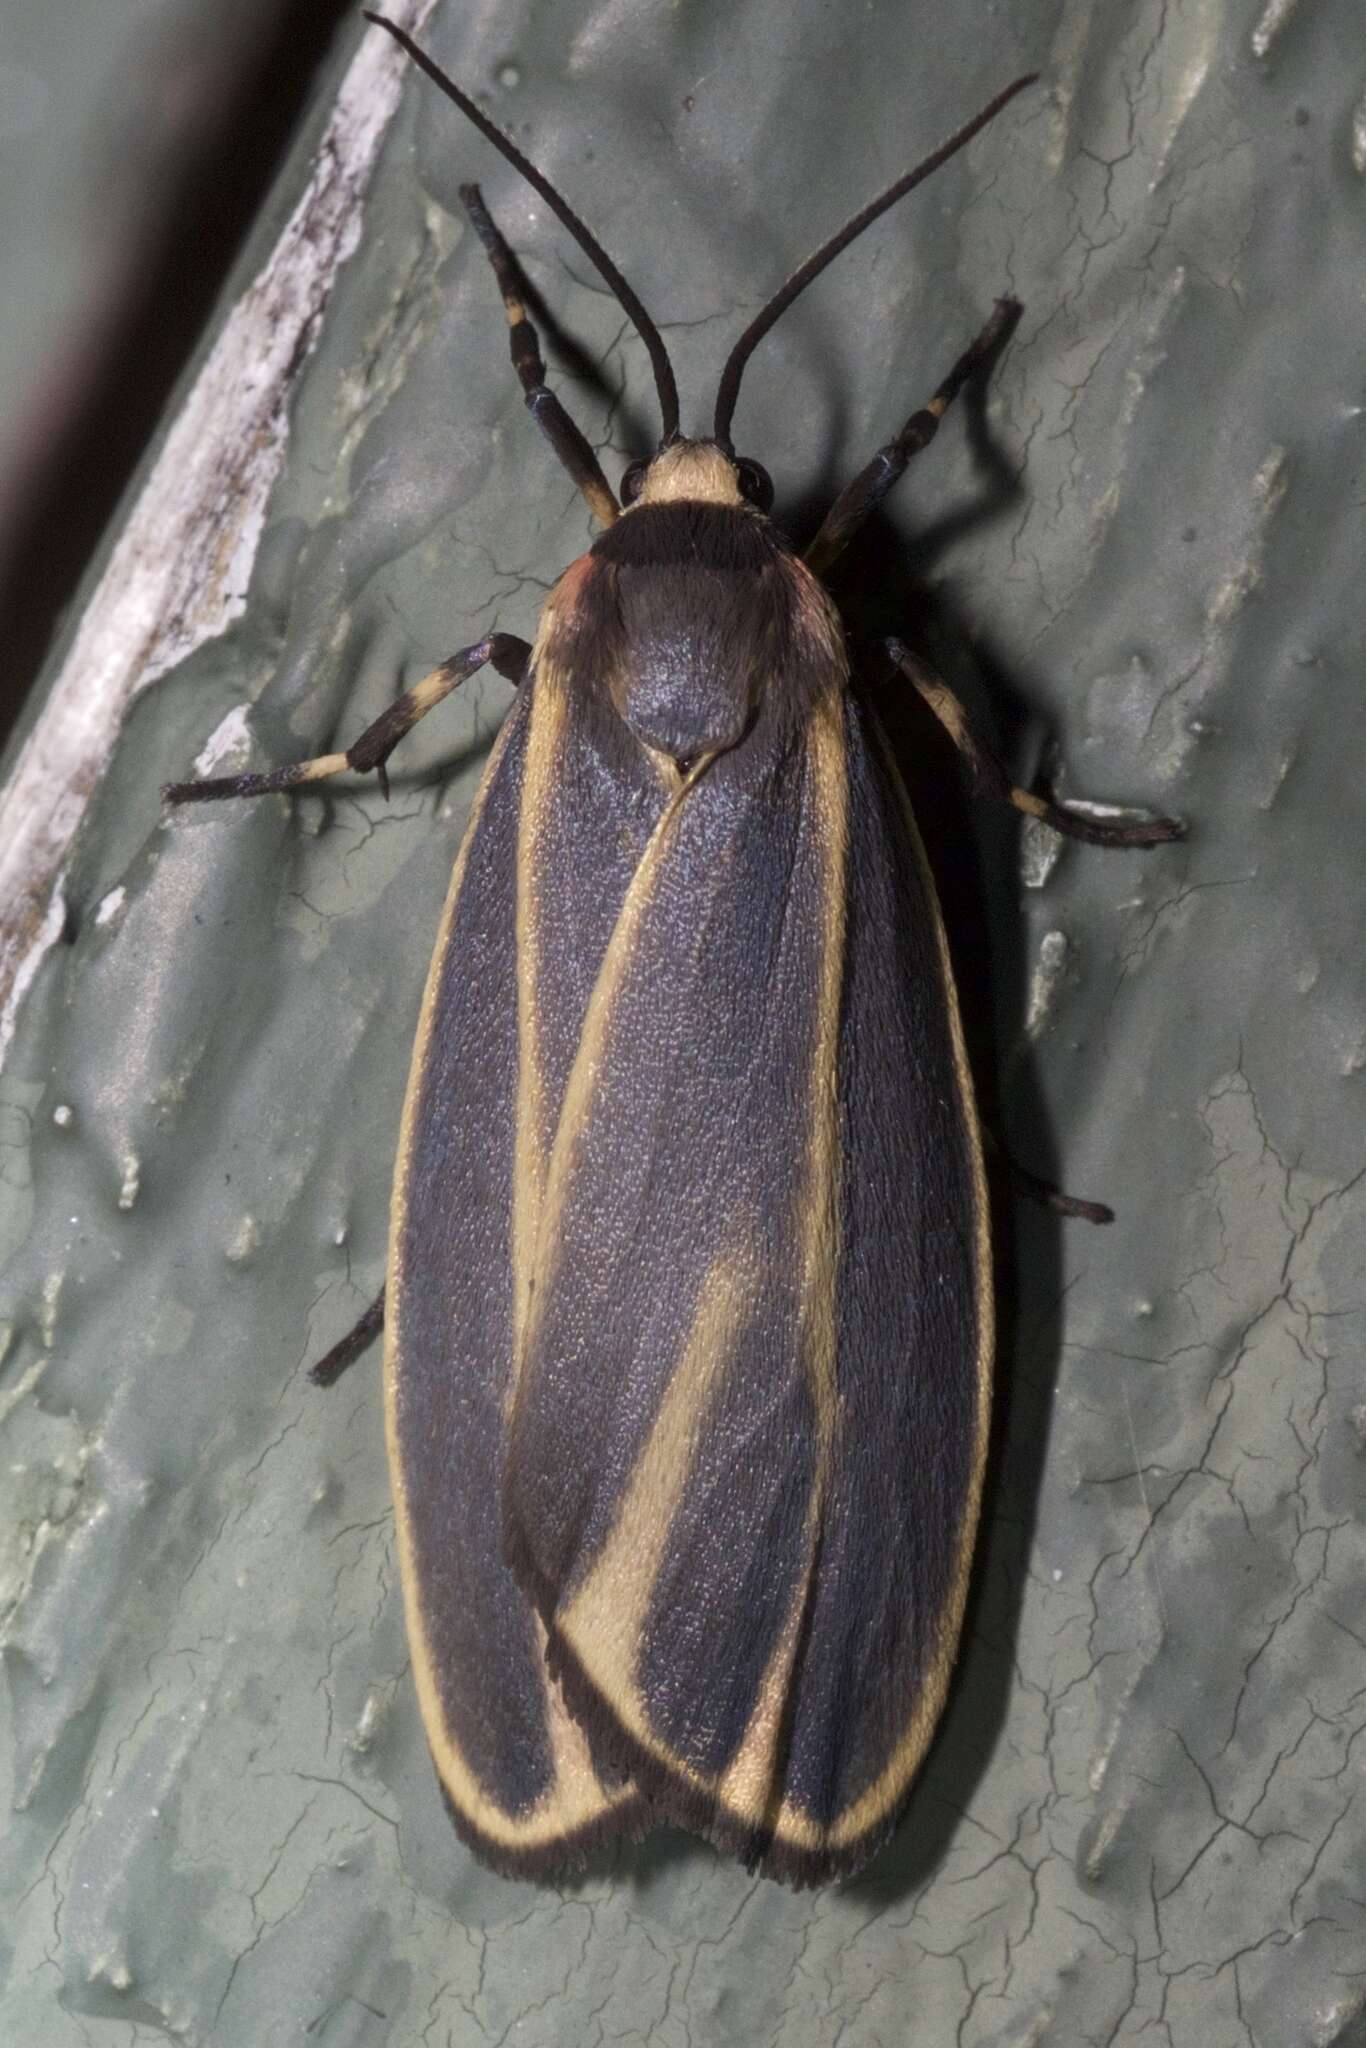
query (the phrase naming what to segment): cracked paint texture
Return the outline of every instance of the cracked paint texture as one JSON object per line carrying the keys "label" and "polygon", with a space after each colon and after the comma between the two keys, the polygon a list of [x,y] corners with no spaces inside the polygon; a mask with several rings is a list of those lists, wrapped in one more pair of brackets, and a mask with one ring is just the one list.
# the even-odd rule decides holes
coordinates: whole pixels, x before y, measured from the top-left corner
{"label": "cracked paint texture", "polygon": [[736,426],[800,525],[925,396],[1002,290],[1027,304],[987,409],[997,468],[983,469],[960,411],[903,485],[889,525],[841,583],[854,623],[916,625],[1024,776],[1043,763],[1067,794],[1180,810],[1191,840],[1141,858],[1070,846],[1023,888],[1011,824],[966,810],[926,740],[955,944],[1013,1150],[1119,1213],[1105,1233],[1024,1209],[1004,1219],[1000,1426],[965,1651],[941,1735],[898,1837],[856,1883],[797,1897],[666,1833],[553,1888],[499,1881],[471,1861],[446,1824],[423,1747],[404,1646],[374,1364],[319,1395],[302,1369],[354,1320],[380,1279],[399,1105],[427,950],[481,759],[511,693],[478,678],[404,743],[388,805],[368,786],[163,824],[156,793],[210,742],[265,764],[353,737],[397,689],[494,625],[529,636],[545,587],[588,538],[587,516],[523,412],[496,295],[455,196],[474,176],[579,354],[553,368],[614,477],[651,432],[642,350],[547,213],[416,80],[405,94],[315,355],[304,369],[243,617],[136,702],[65,880],[77,921],[30,987],[0,1086],[1,1445],[0,2038],[43,2048],[307,2040],[324,2048],[823,2043],[972,2048],[1359,2048],[1366,2039],[1366,993],[1361,748],[1366,221],[1351,149],[1363,78],[1357,0],[1274,8],[1046,0],[970,8],[947,38],[920,7],[852,14],[803,0],[438,7],[428,40],[579,204],[666,328],[696,425],[729,336],[821,235],[1018,71],[1039,66],[1047,84],[852,252],[775,330],[749,369]]}

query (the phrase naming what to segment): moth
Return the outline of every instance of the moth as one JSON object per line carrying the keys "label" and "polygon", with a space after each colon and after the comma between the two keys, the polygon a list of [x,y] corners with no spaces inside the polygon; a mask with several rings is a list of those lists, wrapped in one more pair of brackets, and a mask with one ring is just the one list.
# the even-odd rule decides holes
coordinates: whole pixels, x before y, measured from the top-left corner
{"label": "moth", "polygon": [[[384,1328],[387,1435],[412,1664],[426,1735],[456,1829],[495,1871],[533,1875],[575,1862],[595,1843],[672,1821],[790,1883],[823,1883],[857,1870],[893,1828],[941,1714],[960,1632],[980,1505],[992,1377],[993,1299],[982,1141],[942,922],[906,796],[823,579],[973,377],[984,375],[1020,310],[1004,299],[940,386],[837,498],[803,555],[770,518],[770,478],[730,437],[743,367],[779,315],[860,232],[977,134],[1031,79],[1019,80],[827,240],[752,320],[724,363],[710,434],[683,436],[675,378],[660,333],[610,258],[548,181],[402,30],[371,14],[547,202],[618,300],[649,352],[662,420],[657,450],[611,487],[589,443],[550,388],[517,267],[475,186],[461,196],[500,289],[525,402],[603,529],[552,588],[531,644],[499,631],[452,656],[345,749],[274,771],[170,786],[173,804],[295,789],[346,770],[377,773],[414,723],[486,663],[516,684],[456,861],[426,986],[399,1139],[386,1291],[313,1375],[330,1381]],[[890,671],[924,697],[985,787],[1062,832],[1106,846],[1149,846],[1181,836],[1175,819],[1098,823],[1012,786],[944,684],[901,642],[888,643]]]}

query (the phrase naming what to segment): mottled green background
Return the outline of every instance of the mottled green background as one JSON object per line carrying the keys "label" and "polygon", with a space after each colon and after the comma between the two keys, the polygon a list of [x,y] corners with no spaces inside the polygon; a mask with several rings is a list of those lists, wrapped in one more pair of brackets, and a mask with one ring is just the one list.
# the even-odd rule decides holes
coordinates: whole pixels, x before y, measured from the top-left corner
{"label": "mottled green background", "polygon": [[139,701],[82,833],[68,887],[77,923],[33,987],[0,1086],[0,1234],[10,1335],[0,1386],[5,1624],[0,2040],[27,2048],[114,2048],[166,2038],[230,2048],[596,2043],[1312,2048],[1366,2043],[1366,1504],[1362,588],[1366,183],[1351,158],[1366,61],[1359,0],[1304,0],[1258,57],[1258,0],[835,7],[822,0],[448,5],[429,39],[582,206],[669,332],[691,424],[701,423],[726,338],[812,242],[1018,70],[1038,65],[1046,84],[867,240],[779,328],[753,363],[736,426],[801,522],[926,393],[1003,288],[1028,306],[988,408],[998,467],[974,460],[965,414],[918,465],[848,593],[855,618],[889,624],[909,565],[932,589],[914,617],[1025,774],[1048,758],[1067,794],[1140,800],[1190,817],[1190,843],[1140,858],[1079,848],[1023,870],[1011,826],[958,807],[941,753],[926,755],[957,943],[1014,1149],[1121,1212],[1107,1233],[1017,1212],[1004,1244],[1003,1415],[967,1648],[942,1735],[898,1838],[857,1883],[797,1897],[666,1835],[552,1889],[490,1878],[451,1835],[426,1760],[407,1668],[373,1367],[322,1397],[302,1369],[359,1312],[380,1278],[397,1116],[427,946],[483,751],[510,693],[481,679],[408,743],[388,806],[369,788],[163,823],[157,797],[233,707],[253,699],[253,760],[276,761],[355,734],[401,684],[492,625],[529,635],[543,590],[588,536],[587,516],[523,414],[489,277],[456,206],[473,174],[595,373],[566,384],[611,473],[649,438],[641,349],[542,207],[414,80],[301,392],[245,619]]}

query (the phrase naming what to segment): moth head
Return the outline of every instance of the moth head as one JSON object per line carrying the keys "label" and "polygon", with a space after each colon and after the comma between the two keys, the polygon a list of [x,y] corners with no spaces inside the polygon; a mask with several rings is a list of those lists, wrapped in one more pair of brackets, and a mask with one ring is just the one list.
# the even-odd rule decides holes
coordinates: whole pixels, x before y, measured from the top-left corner
{"label": "moth head", "polygon": [[736,457],[714,441],[677,439],[662,447],[650,461],[631,463],[622,476],[619,495],[624,508],[689,500],[751,509],[765,515],[773,503],[773,486],[766,469],[749,457]]}
{"label": "moth head", "polygon": [[[619,269],[561,194],[486,113],[445,74],[403,28],[366,8],[364,17],[387,32],[430,79],[539,194],[588,258],[635,328],[650,359],[661,414],[660,452],[647,464],[632,464],[622,480],[623,506],[689,498],[768,511],[773,488],[760,464],[733,454],[730,429],[743,370],[755,348],[783,312],[841,252],[892,205],[963,148],[1023,88],[1035,82],[1036,73],[1017,79],[932,153],[865,206],[806,260],[751,320],[726,359],[717,392],[712,439],[688,442],[680,436],[679,396],[674,372],[660,331]],[[510,260],[504,247],[494,266]]]}

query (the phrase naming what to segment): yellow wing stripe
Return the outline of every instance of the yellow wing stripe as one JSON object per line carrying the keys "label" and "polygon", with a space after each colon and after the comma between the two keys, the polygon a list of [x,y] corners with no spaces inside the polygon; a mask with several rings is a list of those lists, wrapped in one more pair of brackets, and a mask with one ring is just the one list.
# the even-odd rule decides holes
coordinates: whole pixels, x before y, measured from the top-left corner
{"label": "yellow wing stripe", "polygon": [[[809,765],[818,785],[818,810],[827,837],[822,872],[820,989],[808,1089],[812,1109],[807,1169],[797,1210],[802,1266],[802,1357],[809,1378],[817,1440],[817,1472],[805,1520],[805,1563],[744,1735],[716,1791],[755,1823],[772,1807],[784,1702],[804,1616],[837,1424],[836,1376],[838,1236],[838,1049],[844,944],[847,789],[840,701],[834,695],[813,713]],[[656,1581],[708,1409],[730,1361],[756,1287],[751,1260],[734,1248],[715,1263],[701,1291],[690,1331],[602,1553],[555,1626],[631,1735],[672,1767],[674,1757],[650,1735],[647,1707],[636,1677],[637,1658]],[[578,1141],[585,1131],[616,1005],[681,807],[706,763],[697,763],[662,816],[629,888],[588,1012],[555,1137],[538,1241],[536,1303],[547,1300],[561,1233],[559,1221]],[[712,1782],[687,1771],[698,1788]]]}
{"label": "yellow wing stripe", "polygon": [[592,1100],[615,1013],[616,1000],[633,958],[641,924],[658,881],[660,866],[688,794],[715,756],[707,755],[695,762],[662,812],[627,889],[607,953],[593,989],[563,1099],[544,1182],[532,1268],[536,1283],[521,1341],[523,1357],[534,1341],[541,1307],[552,1291],[563,1234],[561,1228],[566,1191],[575,1163],[578,1144],[587,1132]]}
{"label": "yellow wing stripe", "polygon": [[874,741],[895,790],[922,879],[935,934],[943,995],[949,1019],[962,1127],[969,1149],[973,1189],[978,1348],[975,1366],[977,1409],[973,1465],[960,1519],[951,1583],[933,1628],[936,1649],[903,1737],[879,1776],[829,1830],[820,1830],[799,1810],[785,1804],[779,1822],[779,1839],[799,1847],[843,1848],[857,1841],[899,1802],[919,1766],[936,1727],[949,1686],[966,1598],[979,1516],[990,1419],[994,1349],[994,1296],[990,1252],[989,1204],[975,1096],[946,934],[930,869],[906,791],[885,736],[874,723]]}
{"label": "yellow wing stripe", "polygon": [[793,1671],[809,1601],[839,1422],[837,1374],[840,1167],[838,1059],[846,932],[846,876],[848,852],[848,786],[840,700],[833,696],[816,705],[811,719],[808,770],[815,782],[814,814],[821,834],[820,965],[816,1000],[817,1022],[806,1089],[810,1135],[805,1179],[798,1206],[798,1241],[801,1247],[802,1360],[808,1378],[816,1443],[815,1469],[802,1534],[803,1562],[743,1736],[715,1787],[718,1806],[755,1827],[775,1824],[775,1808],[781,1810],[780,1750]]}
{"label": "yellow wing stripe", "polygon": [[533,664],[539,660],[518,825],[516,891],[516,928],[519,1061],[514,1151],[512,1242],[513,1288],[513,1367],[506,1392],[509,1411],[516,1392],[531,1297],[533,1265],[545,1189],[553,1127],[538,1027],[540,1008],[542,906],[546,873],[542,842],[554,800],[557,770],[561,764],[568,709],[563,679],[541,648],[554,623],[554,597],[546,606]]}
{"label": "yellow wing stripe", "polygon": [[437,1662],[426,1631],[416,1553],[400,1443],[400,1336],[403,1296],[401,1248],[408,1212],[408,1167],[413,1155],[414,1125],[434,1026],[441,974],[477,828],[512,729],[510,720],[499,734],[481,782],[451,878],[422,1001],[401,1126],[391,1218],[383,1375],[385,1427],[407,1634],[424,1730],[439,1776],[457,1810],[488,1842],[513,1854],[547,1848],[590,1827],[608,1813],[637,1797],[630,1783],[606,1789],[597,1778],[582,1731],[565,1710],[557,1688],[544,1678],[546,1722],[555,1775],[552,1787],[534,1808],[514,1817],[490,1799],[466,1760],[444,1716],[436,1674]]}
{"label": "yellow wing stripe", "polygon": [[[934,1651],[901,1740],[876,1780],[828,1827],[776,1792],[777,1749],[806,1602],[831,1448],[838,1424],[835,1376],[837,1225],[828,1197],[838,1185],[838,1029],[843,970],[847,788],[839,706],[828,720],[818,706],[811,727],[812,763],[821,788],[820,816],[828,822],[819,1023],[809,1085],[813,1116],[801,1234],[806,1311],[804,1348],[822,1453],[806,1523],[807,1564],[772,1652],[746,1732],[724,1773],[711,1776],[685,1763],[655,1735],[636,1679],[635,1656],[674,1514],[685,1490],[697,1430],[729,1356],[729,1340],[754,1289],[735,1254],[712,1269],[676,1372],[600,1560],[555,1627],[633,1741],[674,1780],[713,1803],[722,1824],[771,1830],[778,1845],[816,1853],[851,1848],[898,1804],[924,1756],[948,1689],[971,1568],[989,1423],[994,1320],[987,1193],[972,1083],[947,944],[922,845],[899,776],[880,734],[876,738],[897,792],[928,897],[950,1027],[961,1120],[970,1153],[978,1331],[975,1456],[959,1527],[949,1590],[933,1625]],[[581,1127],[619,985],[675,807],[670,807],[638,873],[585,1029],[554,1150],[539,1258],[549,1258],[573,1139]]]}
{"label": "yellow wing stripe", "polygon": [[592,1651],[584,1666],[630,1728],[646,1725],[646,1708],[636,1680],[636,1663],[655,1583],[666,1552],[671,1526],[684,1495],[710,1403],[733,1356],[735,1336],[754,1291],[753,1263],[742,1254],[730,1253],[715,1261],[701,1288],[690,1331],[608,1537],[591,1571],[555,1624],[577,1655]]}
{"label": "yellow wing stripe", "polygon": [[[778,1844],[816,1853],[852,1846],[897,1804],[924,1755],[947,1692],[969,1579],[989,1421],[993,1335],[987,1196],[972,1086],[945,936],[914,819],[885,741],[876,735],[926,885],[950,1024],[960,1112],[972,1160],[978,1325],[976,1446],[949,1589],[934,1627],[935,1653],[900,1742],[875,1782],[827,1828],[780,1795],[778,1750],[838,1427],[837,1345],[839,1040],[845,933],[848,792],[840,704],[835,698],[814,708],[809,729],[809,772],[816,776],[823,843],[818,1021],[807,1083],[811,1134],[798,1210],[803,1306],[802,1357],[809,1380],[817,1443],[816,1478],[806,1516],[806,1559],[737,1752],[719,1777],[693,1770],[654,1735],[635,1672],[650,1601],[708,1407],[729,1361],[755,1282],[745,1251],[733,1248],[715,1263],[702,1290],[683,1352],[602,1554],[555,1626],[631,1738],[674,1779],[714,1802],[721,1821],[771,1829]],[[542,878],[539,843],[558,766],[565,718],[563,681],[542,654],[530,727],[518,850],[519,1073],[513,1231],[517,1329],[513,1384],[556,1261],[561,1211],[624,979],[683,803],[709,761],[695,763],[662,813],[632,880],[589,1008],[553,1137],[536,1028]],[[392,1224],[384,1382],[386,1423],[407,1625],[424,1725],[438,1770],[456,1807],[489,1841],[513,1851],[549,1847],[637,1796],[631,1784],[603,1787],[582,1734],[547,1678],[545,1713],[557,1779],[538,1807],[514,1818],[487,1797],[444,1721],[431,1646],[426,1639],[399,1445],[398,1333],[402,1317],[400,1260],[416,1109],[431,1036],[441,970],[478,821],[506,742],[501,735],[489,763],[451,881],[423,1001],[401,1132]]]}

